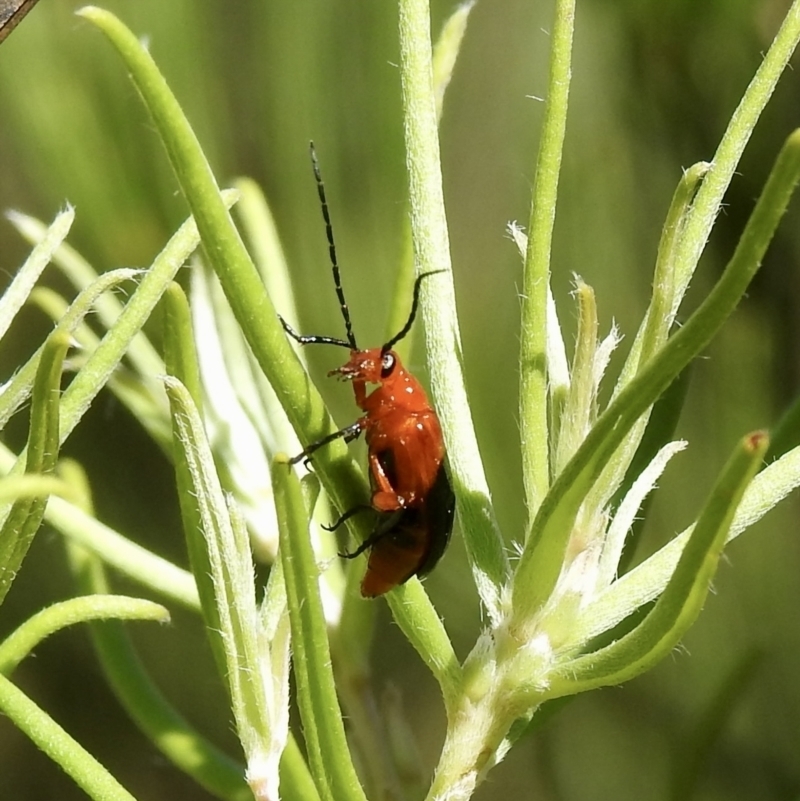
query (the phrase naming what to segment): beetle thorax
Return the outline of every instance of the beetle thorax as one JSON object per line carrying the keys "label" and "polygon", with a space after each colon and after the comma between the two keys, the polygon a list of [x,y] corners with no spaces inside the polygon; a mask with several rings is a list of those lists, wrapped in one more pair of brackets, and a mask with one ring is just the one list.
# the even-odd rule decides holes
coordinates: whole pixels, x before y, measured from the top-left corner
{"label": "beetle thorax", "polygon": [[[346,364],[330,373],[343,379],[354,382],[359,406],[370,414],[401,413],[419,413],[430,409],[430,404],[424,390],[417,380],[405,370],[396,352],[391,350],[384,352],[380,347],[371,349],[351,351],[350,358]],[[370,394],[366,395],[366,384],[378,385]]]}

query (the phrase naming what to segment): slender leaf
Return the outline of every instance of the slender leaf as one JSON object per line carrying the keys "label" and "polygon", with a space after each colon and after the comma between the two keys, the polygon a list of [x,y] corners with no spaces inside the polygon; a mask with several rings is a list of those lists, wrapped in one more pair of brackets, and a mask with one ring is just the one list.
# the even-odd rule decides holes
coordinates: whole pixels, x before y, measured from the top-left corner
{"label": "slender leaf", "polygon": [[400,71],[405,123],[405,138],[409,179],[410,211],[415,263],[419,273],[442,270],[444,274],[434,276],[423,285],[421,303],[434,399],[442,423],[448,454],[448,461],[457,499],[459,517],[477,589],[491,619],[500,620],[500,594],[509,572],[507,556],[491,504],[488,485],[484,474],[465,388],[449,250],[449,240],[444,206],[434,90],[429,6],[427,0],[403,0],[399,3]]}
{"label": "slender leaf", "polygon": [[25,621],[0,644],[0,673],[9,676],[20,662],[45,638],[65,627],[88,621],[113,619],[124,620],[152,620],[164,623],[170,620],[168,611],[162,606],[147,600],[117,595],[87,595],[54,604]]}
{"label": "slender leaf", "polygon": [[523,481],[528,512],[532,521],[548,491],[550,471],[549,437],[547,425],[547,389],[548,381],[546,355],[547,290],[550,284],[550,258],[571,77],[571,54],[574,28],[575,0],[560,0],[556,4],[551,40],[550,67],[544,117],[537,159],[522,290],[520,356],[520,429],[523,469]]}
{"label": "slender leaf", "polygon": [[554,697],[623,682],[647,670],[674,648],[702,609],[734,516],[746,488],[758,469],[768,446],[768,439],[764,433],[754,433],[745,438],[734,453],[714,486],[670,580],[654,608],[633,631],[599,651],[571,660],[553,672],[550,693]]}
{"label": "slender leaf", "polygon": [[[198,784],[224,801],[252,801],[252,795],[244,780],[244,768],[199,734],[162,694],[147,671],[122,625],[112,621],[99,626],[90,626],[93,644],[105,677],[116,697],[137,726],[170,761],[194,779]],[[108,593],[108,585],[103,566],[99,559],[83,548],[70,543],[67,550],[80,591],[87,593]]]}
{"label": "slender leaf", "polygon": [[298,479],[284,457],[274,460],[272,473],[280,533],[280,553],[286,585],[292,632],[298,698],[311,771],[321,797],[337,801],[362,801],[365,797],[358,781],[348,748],[332,674],[326,624],[319,592],[318,569],[308,535],[309,524]]}
{"label": "slender leaf", "polygon": [[527,544],[515,576],[513,597],[514,613],[518,623],[526,625],[532,621],[536,611],[547,599],[558,576],[559,562],[552,554],[563,554],[581,502],[638,418],[653,404],[682,370],[711,340],[737,305],[758,268],[778,223],[783,215],[800,174],[800,131],[796,131],[788,139],[781,151],[735,252],[718,283],[689,320],[607,408],[572,459],[557,479],[537,516],[534,535]]}
{"label": "slender leaf", "polygon": [[[57,461],[59,448],[60,386],[63,363],[69,344],[68,337],[60,331],[49,336],[44,346],[32,393],[29,432],[25,473],[46,475],[54,470]],[[18,499],[10,508],[0,531],[0,604],[5,597],[18,571],[43,518],[47,499],[41,496]]]}
{"label": "slender leaf", "polygon": [[132,795],[124,789],[104,767],[32,700],[6,678],[0,674],[0,711],[23,732],[46,754],[63,769],[88,796],[95,801],[136,801]]}
{"label": "slender leaf", "polygon": [[67,235],[74,219],[74,210],[69,208],[57,216],[40,243],[36,245],[33,251],[15,276],[10,285],[0,299],[0,340],[4,337],[9,327],[45,268],[50,262],[55,251]]}
{"label": "slender leaf", "polygon": [[[126,538],[75,505],[57,497],[50,497],[43,519],[67,537],[97,554],[107,563],[144,586],[150,587],[160,595],[192,610],[199,610],[199,602],[193,575]],[[0,442],[0,474],[6,474],[15,464],[16,456]]]}

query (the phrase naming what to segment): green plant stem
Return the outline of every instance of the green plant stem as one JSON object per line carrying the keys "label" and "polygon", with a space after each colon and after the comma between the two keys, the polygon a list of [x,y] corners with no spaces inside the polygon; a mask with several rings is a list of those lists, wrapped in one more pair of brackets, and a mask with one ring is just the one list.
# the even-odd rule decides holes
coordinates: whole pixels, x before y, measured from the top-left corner
{"label": "green plant stem", "polygon": [[[425,593],[420,582],[415,579],[401,586],[388,596],[387,600],[395,616],[396,622],[410,642],[414,643],[421,657],[437,679],[441,687],[446,707],[449,707],[461,691],[461,668],[452,644],[448,637],[441,619],[432,606],[422,602]],[[405,607],[407,612],[402,615],[397,614]]]}
{"label": "green plant stem", "polygon": [[427,0],[399,0],[400,69],[409,188],[411,225],[417,274],[444,269],[445,274],[435,276],[423,285],[421,304],[431,371],[431,383],[448,450],[448,460],[458,503],[459,516],[478,591],[491,619],[500,619],[500,589],[507,579],[509,570],[501,536],[494,516],[465,389],[461,358],[461,348],[451,271],[448,235],[443,196],[435,98],[432,74],[432,50],[429,7]]}
{"label": "green plant stem", "polygon": [[[432,82],[437,114],[437,123],[441,121],[446,91],[452,77],[470,16],[476,0],[471,0],[460,4],[445,22],[433,48],[432,59]],[[403,326],[407,318],[408,312],[406,299],[411,296],[415,279],[413,241],[410,225],[404,225],[403,238],[397,268],[396,278],[392,294],[393,299],[385,331],[387,340],[395,335]],[[415,337],[415,332],[413,328],[407,337],[396,345],[396,350],[405,362],[413,348]]]}
{"label": "green plant stem", "polygon": [[532,522],[549,489],[550,461],[547,416],[547,386],[548,382],[546,352],[547,293],[550,279],[550,258],[571,76],[571,56],[575,8],[575,0],[557,0],[551,38],[550,70],[545,111],[537,159],[521,299],[520,377],[520,431],[524,489],[527,509]]}

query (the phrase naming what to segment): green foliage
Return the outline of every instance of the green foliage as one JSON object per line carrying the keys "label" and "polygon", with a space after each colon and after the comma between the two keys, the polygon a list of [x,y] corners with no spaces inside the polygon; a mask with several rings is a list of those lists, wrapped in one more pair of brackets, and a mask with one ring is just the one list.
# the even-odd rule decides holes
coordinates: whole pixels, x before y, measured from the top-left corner
{"label": "green foliage", "polygon": [[[380,703],[369,652],[380,631],[379,605],[358,598],[361,561],[343,566],[332,538],[321,528],[332,506],[341,513],[369,496],[365,473],[340,440],[315,453],[313,474],[292,466],[286,456],[338,429],[304,363],[283,333],[275,309],[292,317],[305,301],[277,235],[280,226],[252,181],[221,192],[199,137],[146,46],[110,12],[88,6],[79,13],[107,36],[142,98],[191,214],[146,269],[98,271],[63,241],[73,221],[70,209],[48,227],[16,212],[10,220],[35,247],[0,301],[0,338],[6,337],[30,300],[52,317],[56,327],[18,367],[0,395],[0,423],[10,426],[30,400],[24,446],[0,445],[0,602],[7,596],[43,520],[61,533],[81,597],[65,601],[26,621],[0,644],[0,710],[93,799],[132,798],[88,752],[6,677],[43,638],[76,622],[89,622],[97,657],[109,685],[134,722],[170,762],[216,798],[245,799],[471,798],[490,772],[558,700],[627,681],[651,669],[681,643],[705,604],[725,546],[800,485],[800,448],[790,450],[761,470],[770,439],[761,430],[741,438],[684,531],[627,572],[629,535],[637,515],[683,441],[670,441],[681,401],[666,394],[717,336],[751,286],[800,178],[800,130],[787,137],[727,265],[692,312],[682,312],[687,291],[754,129],[800,39],[800,0],[794,2],[730,121],[712,161],[688,168],[674,193],[658,246],[651,300],[615,382],[606,378],[621,337],[616,325],[602,338],[602,295],[581,278],[574,279],[578,326],[571,364],[559,315],[556,222],[573,66],[575,2],[558,0],[553,21],[548,89],[535,173],[528,237],[517,225],[509,229],[523,259],[518,398],[521,450],[518,505],[528,518],[509,530],[489,491],[491,479],[479,451],[481,425],[471,409],[456,301],[439,143],[445,91],[454,76],[472,5],[461,6],[447,19],[437,46],[430,39],[430,9],[426,0],[399,0],[397,55],[409,209],[391,319],[401,319],[412,274],[438,273],[422,286],[421,311],[432,393],[444,430],[463,543],[473,580],[468,597],[484,611],[483,627],[465,657],[416,577],[386,596],[395,624],[438,684],[447,725],[432,782],[421,775],[414,736],[396,698]],[[58,454],[105,387],[115,395],[172,463],[191,574],[101,522],[81,471]],[[236,760],[211,743],[158,687],[118,619],[166,620],[166,609],[149,601],[110,594],[106,564],[167,602],[201,615],[240,748]],[[733,681],[698,726],[705,754],[744,680]],[[70,304],[60,292],[37,285],[51,260],[79,293]],[[676,768],[673,788],[695,787],[700,767]],[[301,727],[290,730],[290,652]],[[175,282],[199,246],[188,296]],[[349,519],[350,535],[363,540],[370,533],[364,519]],[[241,235],[230,210],[241,194]],[[795,414],[789,413],[783,436],[792,443]],[[518,547],[518,559],[508,559],[507,541]],[[65,364],[75,373],[62,391]]]}

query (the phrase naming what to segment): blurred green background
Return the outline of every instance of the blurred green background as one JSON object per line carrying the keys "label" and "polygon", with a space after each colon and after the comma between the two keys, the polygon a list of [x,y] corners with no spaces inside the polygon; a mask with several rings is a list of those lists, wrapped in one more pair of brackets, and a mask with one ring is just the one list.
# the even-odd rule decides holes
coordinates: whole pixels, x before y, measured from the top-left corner
{"label": "blurred green background", "polygon": [[[222,184],[241,174],[258,180],[270,200],[294,276],[304,331],[337,332],[341,324],[328,280],[326,245],[306,150],[313,137],[323,166],[348,296],[360,341],[381,340],[402,239],[405,189],[395,3],[346,0],[274,2],[191,0],[118,0],[104,4],[144,38],[184,108]],[[623,688],[581,696],[512,752],[477,794],[477,799],[788,799],[800,797],[800,546],[797,499],[785,503],[729,549],[703,615],[672,659]],[[569,293],[575,272],[597,290],[603,333],[617,320],[625,352],[646,306],[660,226],[681,169],[712,156],[718,139],[787,9],[789,0],[578,0],[572,97],[553,260],[554,286],[569,342],[575,322]],[[446,101],[441,133],[444,177],[468,386],[498,515],[508,540],[519,538],[521,521],[516,389],[519,259],[504,229],[509,219],[526,223],[546,78],[552,1],[479,0]],[[187,213],[155,133],[112,48],[95,29],[72,15],[78,1],[43,0],[0,48],[0,204],[50,220],[67,201],[78,207],[71,240],[99,269],[147,265]],[[735,440],[749,430],[773,425],[800,385],[797,353],[800,264],[800,203],[793,203],[749,296],[697,367],[679,431],[691,446],[670,465],[647,524],[645,550],[655,548],[690,523]],[[209,798],[175,772],[126,719],[98,673],[85,631],[61,632],[19,667],[16,680],[141,799]],[[171,470],[157,449],[109,394],[102,394],[65,449],[90,472],[101,518],[170,559],[185,563]],[[231,726],[198,621],[178,612],[170,628],[130,627],[159,683],[191,721],[238,757]],[[686,302],[696,306],[727,261],[781,143],[800,122],[800,76],[788,71],[756,131]],[[420,743],[424,771],[433,770],[445,725],[435,685],[384,612],[375,646],[376,676],[400,688]],[[72,801],[86,797],[18,731],[0,719],[0,799]],[[46,604],[72,593],[58,534],[44,529],[0,614],[0,637]],[[427,586],[462,657],[480,629],[480,614],[459,537]],[[40,314],[27,309],[14,328],[12,347],[0,354],[3,381],[50,327]],[[0,271],[5,282],[29,250],[3,220],[0,224]],[[698,726],[724,688],[733,688],[707,754]],[[353,415],[349,395],[330,384],[323,388],[343,424]],[[452,2],[433,1],[434,33],[453,8]],[[332,366],[329,355],[315,353],[312,365],[320,378]],[[695,781],[685,782],[697,754],[705,754]],[[24,432],[19,424],[4,435],[15,446]],[[118,580],[118,591],[138,591]]]}

